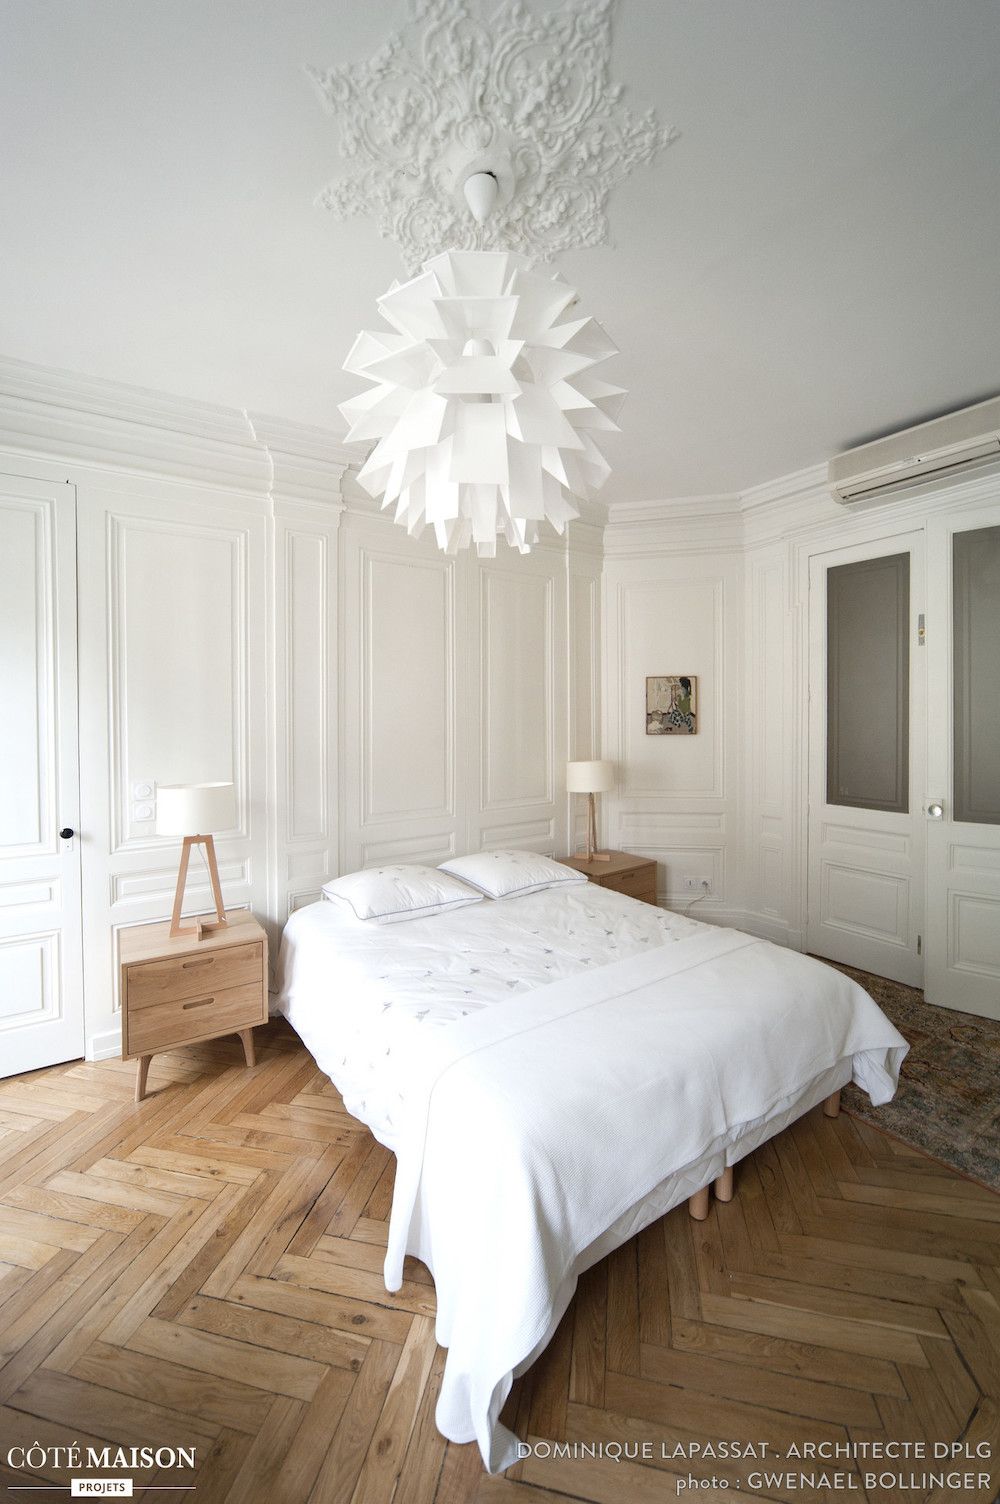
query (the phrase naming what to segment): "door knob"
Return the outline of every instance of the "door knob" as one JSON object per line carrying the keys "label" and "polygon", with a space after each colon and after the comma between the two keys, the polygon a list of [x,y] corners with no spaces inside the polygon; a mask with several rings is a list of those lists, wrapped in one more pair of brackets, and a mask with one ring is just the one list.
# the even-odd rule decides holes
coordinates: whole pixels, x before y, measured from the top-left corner
{"label": "door knob", "polygon": [[67,840],[72,839],[76,833],[71,827],[64,827],[59,832],[60,839]]}
{"label": "door knob", "polygon": [[928,818],[936,820],[942,819],[944,814],[944,807],[942,802],[937,801],[928,804],[926,811]]}

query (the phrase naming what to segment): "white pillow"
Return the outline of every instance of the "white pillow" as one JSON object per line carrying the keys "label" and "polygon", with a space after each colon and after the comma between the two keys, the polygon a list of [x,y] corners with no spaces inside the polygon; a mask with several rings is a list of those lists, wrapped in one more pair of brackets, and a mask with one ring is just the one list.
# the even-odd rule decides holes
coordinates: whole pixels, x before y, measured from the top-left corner
{"label": "white pillow", "polygon": [[322,889],[325,897],[349,907],[357,919],[384,924],[431,916],[482,901],[482,895],[449,875],[430,867],[419,865],[396,864],[355,872],[328,882]]}
{"label": "white pillow", "polygon": [[585,883],[588,879],[585,875],[545,856],[529,851],[509,850],[483,852],[451,860],[441,865],[440,870],[452,875],[496,900],[524,895],[565,884]]}

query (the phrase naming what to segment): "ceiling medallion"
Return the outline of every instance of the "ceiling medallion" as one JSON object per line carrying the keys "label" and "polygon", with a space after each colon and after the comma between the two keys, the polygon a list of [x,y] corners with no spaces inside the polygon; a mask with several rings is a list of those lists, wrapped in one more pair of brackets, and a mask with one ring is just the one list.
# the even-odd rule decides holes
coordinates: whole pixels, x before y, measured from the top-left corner
{"label": "ceiling medallion", "polygon": [[538,540],[538,523],[548,521],[559,534],[579,512],[573,499],[591,495],[610,473],[594,435],[617,430],[616,416],[625,393],[594,375],[592,368],[617,351],[595,320],[575,314],[576,292],[561,277],[533,270],[526,258],[505,252],[450,251],[429,259],[421,275],[390,289],[377,303],[389,329],[360,333],[343,368],[376,384],[340,409],[350,425],[347,441],[378,441],[358,475],[360,483],[387,508],[395,504],[395,520],[416,535],[430,522],[441,548],[450,554],[473,544],[481,557],[495,556],[497,535],[523,554]]}
{"label": "ceiling medallion", "polygon": [[[488,21],[475,17],[467,0],[410,0],[410,22],[365,62],[309,72],[330,112],[341,121],[341,152],[356,168],[324,189],[317,200],[340,219],[372,214],[382,236],[396,240],[410,273],[441,250],[516,250],[543,262],[564,250],[608,243],[607,198],[614,185],[677,139],[679,131],[659,125],[652,110],[638,117],[622,103],[622,87],[608,82],[614,0],[583,0],[534,17],[519,0],[506,0]],[[481,218],[465,187],[470,179],[488,175],[496,180],[495,201]]]}

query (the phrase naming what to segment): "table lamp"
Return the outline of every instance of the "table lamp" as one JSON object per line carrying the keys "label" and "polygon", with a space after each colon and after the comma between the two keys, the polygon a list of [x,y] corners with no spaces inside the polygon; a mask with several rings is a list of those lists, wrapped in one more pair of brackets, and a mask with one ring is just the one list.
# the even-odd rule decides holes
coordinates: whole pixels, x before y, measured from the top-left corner
{"label": "table lamp", "polygon": [[596,850],[597,839],[596,794],[610,790],[614,785],[614,766],[612,762],[603,760],[567,762],[566,790],[571,793],[586,793],[588,797],[588,820],[586,861],[611,861],[610,853]]}
{"label": "table lamp", "polygon": [[[158,785],[156,799],[156,831],[158,835],[183,836],[183,843],[170,927],[170,938],[195,934],[200,941],[204,932],[227,926],[212,832],[233,829],[236,816],[233,783]],[[216,912],[214,920],[196,916],[194,925],[182,927],[180,922],[191,849],[195,845],[202,845],[210,877]]]}

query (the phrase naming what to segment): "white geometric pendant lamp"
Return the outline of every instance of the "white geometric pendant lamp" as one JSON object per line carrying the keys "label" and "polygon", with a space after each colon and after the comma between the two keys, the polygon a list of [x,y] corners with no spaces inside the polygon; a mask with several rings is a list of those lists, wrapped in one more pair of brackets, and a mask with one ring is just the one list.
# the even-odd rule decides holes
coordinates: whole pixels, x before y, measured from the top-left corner
{"label": "white geometric pendant lamp", "polygon": [[349,426],[348,441],[377,441],[358,478],[371,495],[396,510],[394,520],[415,535],[431,523],[441,548],[451,554],[473,543],[481,556],[494,557],[498,535],[523,554],[538,540],[539,524],[546,520],[559,533],[580,513],[574,501],[591,497],[610,474],[597,437],[618,427],[616,420],[625,392],[595,374],[594,368],[618,350],[595,320],[572,313],[578,295],[560,276],[536,270],[525,257],[502,251],[447,251],[428,260],[419,276],[391,288],[377,303],[390,328],[359,334],[343,368],[374,383],[366,393],[340,406]]}

